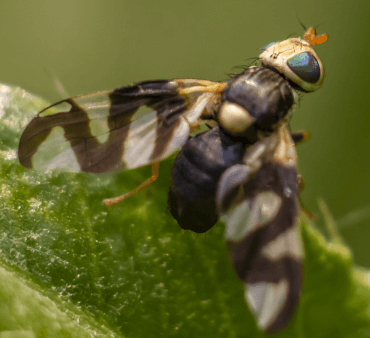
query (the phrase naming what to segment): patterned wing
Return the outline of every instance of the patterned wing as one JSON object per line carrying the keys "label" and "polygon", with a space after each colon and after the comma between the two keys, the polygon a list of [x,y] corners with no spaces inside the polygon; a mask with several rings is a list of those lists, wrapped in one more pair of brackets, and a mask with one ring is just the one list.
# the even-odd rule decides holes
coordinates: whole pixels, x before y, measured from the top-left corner
{"label": "patterned wing", "polygon": [[302,256],[300,229],[297,225],[298,196],[299,192],[296,171],[297,161],[294,143],[284,123],[276,133],[258,142],[248,150],[242,164],[235,165],[226,170],[219,182],[217,194],[217,202],[222,214],[221,218],[226,224],[225,236],[227,241],[232,262],[237,274],[245,286],[245,298],[256,318],[257,324],[261,329],[268,333],[274,333],[284,328],[289,322],[298,304],[301,284]]}
{"label": "patterned wing", "polygon": [[29,124],[23,132],[19,145],[18,154],[21,164],[26,167],[42,170],[56,168],[60,168],[64,171],[102,173],[134,168],[157,162],[169,156],[186,142],[193,126],[197,125],[198,120],[203,113],[211,109],[220,99],[220,92],[226,84],[204,80],[181,79],[168,81],[147,81],[105,92],[75,97],[58,102],[40,112]]}

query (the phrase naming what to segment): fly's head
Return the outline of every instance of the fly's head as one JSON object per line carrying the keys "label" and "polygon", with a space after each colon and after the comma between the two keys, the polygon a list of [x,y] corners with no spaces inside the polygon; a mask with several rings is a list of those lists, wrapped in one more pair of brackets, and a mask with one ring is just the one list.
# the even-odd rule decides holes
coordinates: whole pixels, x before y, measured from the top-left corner
{"label": "fly's head", "polygon": [[329,37],[325,34],[317,36],[313,28],[309,28],[305,34],[303,39],[299,38],[292,38],[279,42],[272,42],[264,47],[259,57],[262,65],[266,67],[277,71],[293,83],[296,89],[306,92],[311,92],[317,90],[322,84],[324,77],[324,68],[318,56],[314,50],[312,45],[323,44]]}

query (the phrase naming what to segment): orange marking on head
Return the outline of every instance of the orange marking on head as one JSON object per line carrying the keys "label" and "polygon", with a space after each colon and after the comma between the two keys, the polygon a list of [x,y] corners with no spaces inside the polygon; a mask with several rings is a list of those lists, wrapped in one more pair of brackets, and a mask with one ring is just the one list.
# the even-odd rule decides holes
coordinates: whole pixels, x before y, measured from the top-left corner
{"label": "orange marking on head", "polygon": [[304,35],[304,40],[308,42],[312,45],[316,45],[321,44],[327,41],[328,37],[328,35],[326,34],[316,35],[314,28],[310,27],[306,32]]}

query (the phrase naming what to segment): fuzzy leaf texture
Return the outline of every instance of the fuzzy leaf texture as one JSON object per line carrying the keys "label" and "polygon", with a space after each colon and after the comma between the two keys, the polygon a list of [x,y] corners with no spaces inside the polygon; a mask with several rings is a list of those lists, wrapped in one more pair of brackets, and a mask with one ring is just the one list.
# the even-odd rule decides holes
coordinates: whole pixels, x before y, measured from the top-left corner
{"label": "fuzzy leaf texture", "polygon": [[[49,103],[18,88],[0,85],[0,177],[1,181],[0,240],[0,338],[73,337],[265,337],[256,327],[254,320],[244,300],[243,287],[232,268],[223,239],[223,226],[220,222],[205,235],[197,236],[190,232],[183,232],[168,212],[166,202],[173,156],[161,164],[159,179],[144,191],[109,209],[102,204],[102,199],[120,195],[133,189],[150,175],[150,167],[110,175],[74,174],[51,171],[41,173],[23,168],[17,160],[17,148],[20,136],[27,123]],[[278,333],[275,337],[370,337],[370,295],[369,272],[354,267],[350,250],[342,243],[326,241],[322,235],[310,225],[302,224],[305,251],[304,276],[301,299],[297,313],[286,329]]]}

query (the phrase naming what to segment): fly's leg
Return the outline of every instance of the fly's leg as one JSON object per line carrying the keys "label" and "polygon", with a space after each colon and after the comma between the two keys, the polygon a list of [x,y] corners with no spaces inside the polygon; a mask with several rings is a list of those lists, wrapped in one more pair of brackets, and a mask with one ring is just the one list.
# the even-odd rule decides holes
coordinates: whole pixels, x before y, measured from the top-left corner
{"label": "fly's leg", "polygon": [[[310,220],[314,221],[317,219],[317,215],[308,210],[308,209],[304,204],[302,199],[300,195],[299,198],[299,202],[301,207],[303,211]],[[297,178],[300,191],[301,193],[304,189],[304,185],[305,186],[303,179],[301,175],[297,175]]]}
{"label": "fly's leg", "polygon": [[309,133],[306,131],[302,131],[298,132],[295,132],[290,134],[295,144],[303,143],[309,139]]}
{"label": "fly's leg", "polygon": [[[304,142],[308,140],[309,138],[309,133],[305,131],[301,131],[299,132],[295,132],[290,134],[295,144],[299,144]],[[304,204],[302,199],[300,195],[299,197],[299,201],[301,208],[308,218],[314,221],[315,221],[317,217],[315,214],[308,210],[308,209]],[[298,185],[301,193],[304,189],[304,184],[305,186],[303,179],[301,175],[297,176]]]}
{"label": "fly's leg", "polygon": [[152,183],[158,178],[159,172],[159,162],[156,162],[152,164],[152,170],[150,178],[149,178],[135,189],[131,191],[130,192],[120,196],[108,199],[103,200],[104,204],[108,207],[120,202],[129,197],[135,194]]}

